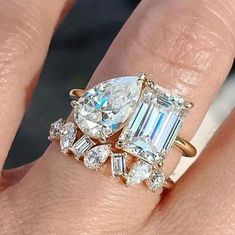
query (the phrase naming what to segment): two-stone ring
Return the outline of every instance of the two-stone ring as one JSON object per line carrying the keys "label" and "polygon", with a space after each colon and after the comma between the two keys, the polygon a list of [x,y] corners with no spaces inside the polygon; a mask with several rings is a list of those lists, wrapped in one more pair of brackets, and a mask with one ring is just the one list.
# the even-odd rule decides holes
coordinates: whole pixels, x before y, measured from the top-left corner
{"label": "two-stone ring", "polygon": [[[95,170],[102,168],[108,169],[109,173],[114,177],[120,177],[126,185],[133,185],[145,182],[150,190],[155,191],[164,187],[168,188],[172,187],[172,181],[166,178],[163,169],[164,161],[173,145],[182,151],[183,156],[192,157],[196,155],[196,149],[189,142],[178,136],[186,115],[193,106],[191,102],[187,101],[182,97],[160,86],[150,79],[144,73],[138,76],[124,76],[111,79],[103,82],[86,91],[75,89],[70,92],[71,103],[74,110],[74,122],[67,121],[60,119],[51,124],[49,140],[60,141],[61,151],[77,160],[83,159],[84,164],[87,168]],[[105,167],[106,161],[110,164],[109,168]]]}

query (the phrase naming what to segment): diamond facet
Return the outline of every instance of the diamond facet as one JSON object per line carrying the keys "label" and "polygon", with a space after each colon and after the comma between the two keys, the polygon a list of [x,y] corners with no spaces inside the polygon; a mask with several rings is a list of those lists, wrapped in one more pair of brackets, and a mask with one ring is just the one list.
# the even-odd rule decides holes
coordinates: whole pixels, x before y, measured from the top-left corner
{"label": "diamond facet", "polygon": [[91,169],[97,170],[95,169],[97,169],[106,161],[110,154],[110,149],[108,145],[99,145],[94,147],[87,152],[85,153],[84,158],[84,162],[85,166]]}
{"label": "diamond facet", "polygon": [[185,109],[178,104],[178,102],[175,102],[175,98],[163,92],[162,94],[160,90],[146,89],[145,90],[141,98],[135,111],[131,117],[129,122],[120,135],[119,139],[123,144],[123,149],[144,160],[150,163],[155,165],[161,162],[171,147],[182,125]]}
{"label": "diamond facet", "polygon": [[74,154],[76,159],[79,159],[83,154],[84,156],[84,153],[92,147],[94,146],[94,144],[92,140],[87,136],[84,135],[74,143],[70,149],[73,153]]}
{"label": "diamond facet", "polygon": [[140,161],[135,162],[132,166],[128,174],[126,184],[129,185],[139,184],[140,183],[146,179],[151,175],[152,171],[152,166],[150,164],[140,160]]}
{"label": "diamond facet", "polygon": [[124,175],[126,171],[126,164],[125,160],[126,154],[124,153],[116,153],[111,155],[111,166],[112,176],[116,177],[119,176]]}
{"label": "diamond facet", "polygon": [[147,180],[146,178],[146,183],[150,190],[154,191],[158,191],[157,190],[162,188],[165,185],[166,181],[165,176],[162,170],[159,169],[159,170],[154,171],[150,176]]}
{"label": "diamond facet", "polygon": [[60,141],[61,151],[66,153],[73,144],[75,140],[77,131],[77,129],[76,125],[72,122],[68,122],[66,123],[65,123],[62,129],[61,134]]}
{"label": "diamond facet", "polygon": [[76,122],[78,126],[83,132],[89,136],[97,139],[110,136],[115,132],[119,130],[130,115],[135,107],[141,93],[142,83],[138,80],[138,76],[126,76],[112,79],[99,84],[84,93],[84,94],[78,101],[74,111],[74,117]]}
{"label": "diamond facet", "polygon": [[54,139],[59,139],[60,137],[61,132],[64,124],[64,120],[61,118],[59,119],[53,123],[52,122],[51,127],[49,133],[50,134],[49,138],[53,140]]}

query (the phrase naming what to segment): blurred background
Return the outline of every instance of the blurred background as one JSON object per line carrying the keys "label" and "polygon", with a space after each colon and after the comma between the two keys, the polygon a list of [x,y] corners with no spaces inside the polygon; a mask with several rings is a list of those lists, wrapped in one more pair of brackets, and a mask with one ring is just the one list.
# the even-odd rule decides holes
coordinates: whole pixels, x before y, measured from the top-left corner
{"label": "blurred background", "polygon": [[[49,144],[47,139],[49,124],[60,117],[66,117],[71,111],[68,94],[70,89],[80,87],[84,89],[95,69],[122,26],[139,2],[139,0],[98,0],[79,0],[76,5],[56,32],[53,38],[41,77],[31,103],[18,132],[5,165],[5,168],[9,168],[16,167],[34,160],[41,156],[41,155]],[[234,106],[235,102],[235,79],[233,79],[231,74],[208,113],[201,127],[193,140],[194,144],[201,150],[218,126]],[[181,172],[191,164],[192,160],[183,160],[176,172]],[[177,173],[176,178],[180,175]]]}

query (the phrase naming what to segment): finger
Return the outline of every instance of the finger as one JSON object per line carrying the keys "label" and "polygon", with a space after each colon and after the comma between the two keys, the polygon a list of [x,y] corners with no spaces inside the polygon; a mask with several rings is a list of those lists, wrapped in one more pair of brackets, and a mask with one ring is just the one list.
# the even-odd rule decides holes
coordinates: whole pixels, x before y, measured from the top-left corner
{"label": "finger", "polygon": [[154,229],[158,228],[159,234],[188,234],[192,233],[201,234],[233,234],[235,230],[235,197],[234,199],[235,187],[234,180],[235,174],[234,170],[235,166],[234,154],[235,148],[235,129],[231,128],[235,122],[235,109],[232,114],[227,119],[219,130],[212,139],[199,159],[178,182],[173,192],[166,197],[162,205],[158,207],[156,212],[151,219],[150,225],[146,228],[149,232]]}
{"label": "finger", "polygon": [[19,183],[20,180],[25,176],[35,163],[36,162],[32,162],[32,163],[27,164],[23,166],[8,170],[3,170],[1,174],[0,183],[0,191],[2,191],[6,189],[11,186],[15,185],[15,184]]}
{"label": "finger", "polygon": [[0,132],[0,168],[1,170],[16,132],[31,96],[37,80],[39,76],[39,72],[45,58],[54,28],[60,16],[63,17],[62,11],[68,2],[67,0],[51,1],[21,1],[12,0],[8,1],[0,1],[0,76]]}
{"label": "finger", "polygon": [[[230,2],[212,1],[146,1],[142,2],[119,34],[95,73],[92,79],[95,83],[109,77],[138,73],[142,71],[152,74],[152,78],[165,87],[174,88],[191,100],[195,103],[195,108],[186,120],[181,135],[187,138],[192,136],[200,123],[208,106],[227,75],[232,64],[234,47],[233,32],[234,34],[232,13],[226,9],[231,9]],[[44,227],[49,225],[44,219],[50,216],[50,224],[57,224],[59,220],[66,221],[67,228],[82,233],[87,230],[94,234],[103,231],[107,232],[114,231],[135,231],[144,226],[149,216],[159,200],[159,195],[149,192],[144,186],[125,188],[114,179],[102,175],[98,172],[94,172],[85,168],[82,163],[77,164],[61,156],[58,145],[53,145],[45,154],[41,161],[36,165],[19,185],[24,186],[19,195],[17,201],[23,200],[26,190],[40,193],[40,197],[34,197],[28,192],[28,201],[33,202],[45,207],[40,216]],[[176,152],[172,151],[165,164],[165,171],[170,175],[178,160]],[[33,214],[37,214],[40,208],[35,205],[27,209]],[[45,198],[47,198],[46,203],[50,205],[50,212],[46,209]],[[50,229],[61,229],[58,226]]]}

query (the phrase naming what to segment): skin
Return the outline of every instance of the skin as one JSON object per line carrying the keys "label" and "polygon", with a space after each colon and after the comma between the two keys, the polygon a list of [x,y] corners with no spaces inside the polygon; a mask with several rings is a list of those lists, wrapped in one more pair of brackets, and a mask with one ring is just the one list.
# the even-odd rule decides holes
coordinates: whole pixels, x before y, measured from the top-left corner
{"label": "skin", "polygon": [[[175,189],[168,193],[152,193],[143,186],[125,188],[117,180],[89,170],[80,163],[76,164],[70,159],[64,158],[56,144],[52,144],[36,163],[2,173],[0,200],[0,234],[142,234],[146,235],[165,234],[234,234],[235,228],[234,168],[235,134],[234,126],[235,111],[228,118],[208,144],[198,160],[177,183]],[[192,137],[200,124],[210,104],[226,78],[233,62],[235,41],[235,0],[176,0],[143,0],[134,12],[114,41],[92,77],[88,87],[111,77],[142,72],[149,74],[160,84],[168,88],[172,88],[195,103],[195,107],[186,120],[181,135],[188,139]],[[54,29],[74,3],[70,1],[22,0],[0,0],[0,145],[0,166],[2,167],[26,108],[45,58]],[[170,175],[180,159],[178,151],[173,150],[165,163],[164,171]]]}

